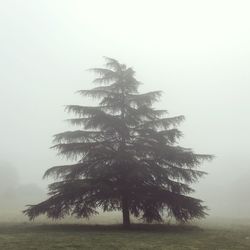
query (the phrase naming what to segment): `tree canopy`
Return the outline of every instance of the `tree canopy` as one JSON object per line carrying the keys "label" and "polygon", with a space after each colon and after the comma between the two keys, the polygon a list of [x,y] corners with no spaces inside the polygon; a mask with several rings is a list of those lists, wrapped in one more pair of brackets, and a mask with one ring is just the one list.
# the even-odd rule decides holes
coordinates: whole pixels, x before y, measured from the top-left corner
{"label": "tree canopy", "polygon": [[178,124],[184,120],[184,116],[169,117],[167,111],[154,108],[153,104],[161,97],[161,91],[154,91],[146,93],[139,93],[138,88],[141,83],[135,79],[135,70],[111,58],[106,58],[105,68],[95,68],[91,69],[97,76],[94,81],[97,86],[89,90],[81,90],[77,92],[84,97],[91,97],[99,101],[98,106],[67,105],[66,111],[75,115],[75,119],[69,119],[70,124],[78,126],[78,130],[64,132],[55,135],[53,148],[70,160],[75,160],[74,164],[65,165],[52,167],[45,172],[44,177],[53,176],[57,181],[49,185],[49,196],[47,200],[35,205],[29,205],[24,212],[31,220],[41,214],[45,214],[49,217],[58,219],[68,215],[87,218],[97,213],[98,207],[105,211],[122,211],[123,217],[123,224],[127,227],[130,223],[130,214],[149,223],[154,221],[159,222],[163,221],[165,212],[178,220],[185,222],[194,218],[203,218],[206,214],[206,209],[201,200],[189,196],[194,190],[189,186],[206,173],[197,169],[203,161],[212,159],[211,155],[194,153],[191,149],[182,147],[177,143],[182,134],[178,129]]}

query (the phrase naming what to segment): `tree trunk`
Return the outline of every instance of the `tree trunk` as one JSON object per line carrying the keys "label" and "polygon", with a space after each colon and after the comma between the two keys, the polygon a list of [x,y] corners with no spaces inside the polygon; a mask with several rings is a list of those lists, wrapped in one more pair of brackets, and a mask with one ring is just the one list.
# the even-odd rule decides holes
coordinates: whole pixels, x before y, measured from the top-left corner
{"label": "tree trunk", "polygon": [[[126,192],[126,190],[124,194],[123,192],[122,200],[122,204],[123,222],[123,227],[125,228],[129,228],[130,226],[130,221],[129,208],[129,204]],[[122,100],[121,115],[121,119],[124,123],[126,126],[125,117],[125,92],[123,87],[122,92]],[[125,151],[126,142],[126,138],[125,138],[124,134],[121,134],[122,140],[120,145],[122,153],[123,152]],[[126,186],[125,182],[124,185]]]}
{"label": "tree trunk", "polygon": [[129,209],[128,202],[127,198],[124,197],[122,201],[122,205],[123,221],[123,226],[124,228],[128,228],[130,225],[130,220]]}

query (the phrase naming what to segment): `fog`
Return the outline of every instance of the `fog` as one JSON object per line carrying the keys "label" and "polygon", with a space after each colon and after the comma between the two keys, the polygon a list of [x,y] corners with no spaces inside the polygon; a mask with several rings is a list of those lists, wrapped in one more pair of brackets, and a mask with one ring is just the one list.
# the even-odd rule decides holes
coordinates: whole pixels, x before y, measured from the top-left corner
{"label": "fog", "polygon": [[[210,209],[211,216],[249,217],[250,203],[249,195],[250,187],[250,156],[249,152],[250,124],[249,112],[250,106],[250,69],[250,30],[249,1],[173,1],[159,0],[151,1],[133,0],[79,1],[54,0],[50,1],[14,0],[0,2],[0,104],[1,108],[0,153],[0,181],[1,197],[6,189],[22,197],[21,206],[35,202],[44,195],[49,180],[42,180],[43,172],[50,167],[65,162],[52,149],[52,135],[72,128],[64,120],[70,117],[64,112],[64,104],[85,104],[89,101],[75,94],[77,90],[91,88],[94,75],[85,70],[89,68],[102,66],[104,62],[102,56],[112,57],[134,68],[138,80],[144,83],[140,91],[162,90],[164,94],[157,106],[168,110],[171,115],[185,114],[186,120],[180,127],[184,134],[181,145],[192,148],[195,152],[212,154],[217,157],[211,162],[205,163],[201,168],[209,173],[194,186],[197,191],[194,196],[201,198]],[[27,190],[37,190],[36,196],[19,194],[27,194]],[[0,199],[3,205],[4,198]]]}

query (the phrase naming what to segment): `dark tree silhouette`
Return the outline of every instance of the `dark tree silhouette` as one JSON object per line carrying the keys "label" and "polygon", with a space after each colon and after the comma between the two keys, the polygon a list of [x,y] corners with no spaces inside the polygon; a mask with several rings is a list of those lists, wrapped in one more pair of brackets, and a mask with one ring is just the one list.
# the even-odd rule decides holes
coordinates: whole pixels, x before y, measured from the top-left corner
{"label": "dark tree silhouette", "polygon": [[83,130],[69,131],[54,135],[55,143],[54,148],[67,158],[77,160],[75,164],[52,167],[45,172],[44,177],[53,176],[59,180],[49,186],[49,198],[36,205],[31,205],[23,212],[32,219],[41,214],[45,214],[51,218],[61,218],[68,214],[86,218],[97,213],[96,209],[101,208],[105,211],[121,210],[123,214],[123,226],[130,226],[130,214],[140,218],[149,223],[154,221],[161,222],[163,218],[163,212],[167,212],[169,216],[173,216],[178,220],[185,222],[194,218],[202,218],[207,214],[201,200],[187,196],[194,190],[189,186],[206,172],[196,170],[202,161],[211,159],[212,155],[196,154],[189,149],[178,146],[177,142],[182,134],[176,127],[184,118],[183,116],[167,117],[167,110],[157,110],[152,107],[153,103],[160,97],[161,92],[157,91],[142,94],[138,93],[139,82],[135,78],[135,73],[133,69],[110,58],[106,58],[106,68],[95,68],[91,70],[99,76],[94,80],[99,86],[89,90],[80,90],[79,94],[99,99],[99,106],[86,106],[70,105],[65,108],[69,112],[75,114],[77,118],[68,120],[73,124],[78,126]]}

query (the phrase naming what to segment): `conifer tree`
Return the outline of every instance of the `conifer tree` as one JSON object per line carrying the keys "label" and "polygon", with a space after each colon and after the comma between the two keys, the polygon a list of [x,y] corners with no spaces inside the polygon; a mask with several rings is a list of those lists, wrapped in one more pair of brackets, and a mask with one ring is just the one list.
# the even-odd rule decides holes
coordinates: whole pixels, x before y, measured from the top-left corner
{"label": "conifer tree", "polygon": [[91,70],[99,76],[93,81],[99,86],[89,90],[79,90],[79,94],[99,100],[99,105],[93,106],[67,105],[66,111],[73,114],[77,117],[69,120],[73,125],[77,125],[79,130],[62,132],[54,136],[54,148],[62,155],[71,160],[75,160],[74,164],[51,167],[45,172],[44,177],[53,176],[57,181],[49,185],[49,198],[41,203],[29,206],[24,212],[31,220],[41,214],[45,214],[50,218],[62,218],[67,215],[74,215],[78,217],[87,218],[97,213],[99,207],[104,211],[121,211],[123,215],[123,226],[130,226],[130,214],[147,222],[162,222],[166,213],[180,221],[185,222],[194,218],[203,218],[206,214],[206,209],[201,200],[189,196],[194,190],[189,186],[206,173],[197,169],[204,160],[210,160],[212,155],[196,154],[191,150],[178,145],[178,139],[183,135],[177,128],[178,124],[184,120],[184,116],[168,117],[166,110],[155,109],[153,105],[161,95],[160,90],[141,94],[137,91],[140,84],[136,79],[134,70],[112,58],[106,58],[105,68],[95,68]]}

